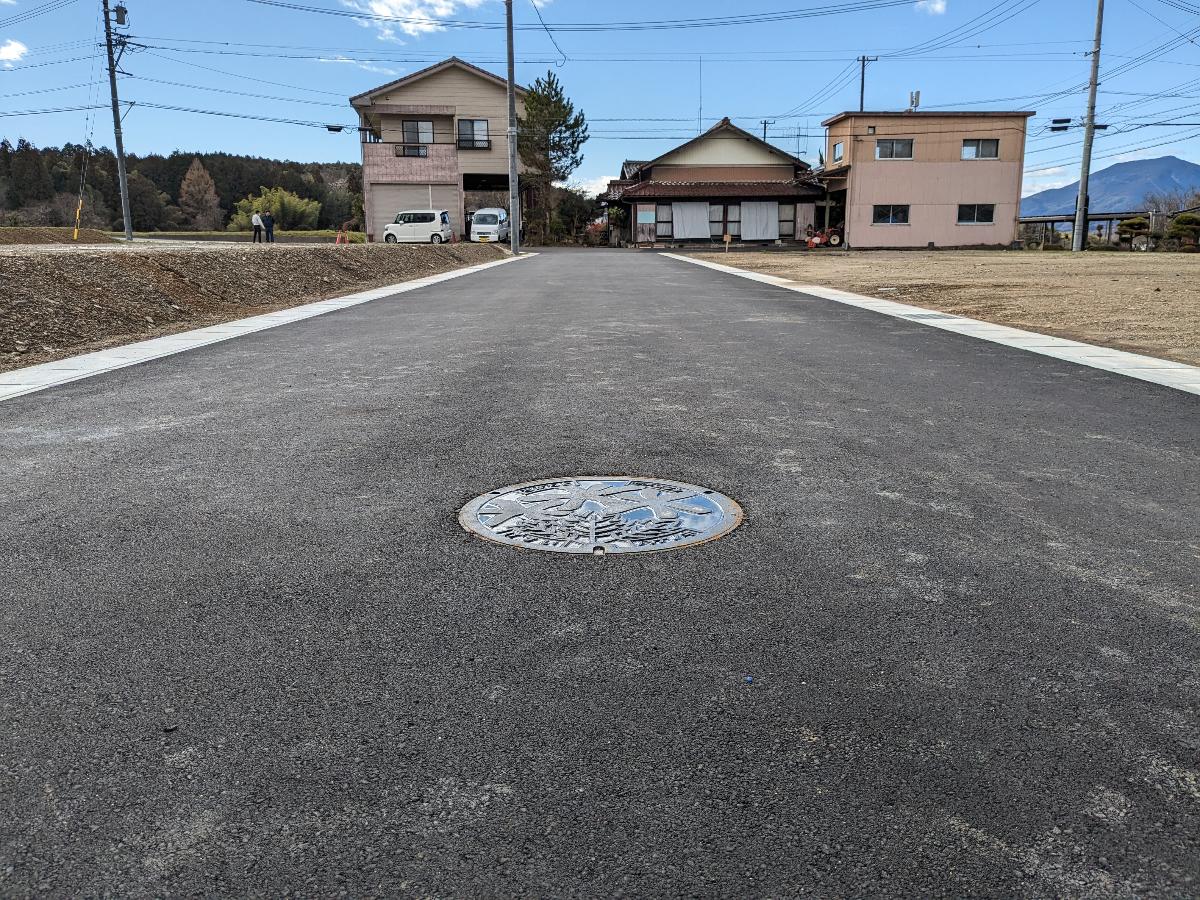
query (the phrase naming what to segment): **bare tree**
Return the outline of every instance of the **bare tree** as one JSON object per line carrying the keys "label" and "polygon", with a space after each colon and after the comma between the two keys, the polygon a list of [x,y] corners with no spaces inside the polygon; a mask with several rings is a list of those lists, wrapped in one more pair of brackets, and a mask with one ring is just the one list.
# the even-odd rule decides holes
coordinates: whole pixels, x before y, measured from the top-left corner
{"label": "bare tree", "polygon": [[1171,214],[1200,204],[1200,193],[1194,188],[1174,188],[1150,192],[1146,194],[1143,202],[1148,210]]}

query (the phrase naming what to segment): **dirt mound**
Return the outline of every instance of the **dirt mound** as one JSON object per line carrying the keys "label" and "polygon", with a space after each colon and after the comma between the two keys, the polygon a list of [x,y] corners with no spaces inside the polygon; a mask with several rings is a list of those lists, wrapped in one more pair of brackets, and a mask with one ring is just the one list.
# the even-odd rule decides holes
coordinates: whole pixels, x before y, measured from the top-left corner
{"label": "dirt mound", "polygon": [[0,245],[39,244],[104,244],[113,243],[114,239],[108,233],[95,229],[80,229],[78,241],[73,240],[73,228],[33,227],[0,227]]}
{"label": "dirt mound", "polygon": [[493,245],[458,244],[445,246],[396,246],[392,245],[219,247],[181,250],[120,249],[67,252],[7,252],[0,256],[0,372],[110,346],[257,314],[503,258],[504,251]]}

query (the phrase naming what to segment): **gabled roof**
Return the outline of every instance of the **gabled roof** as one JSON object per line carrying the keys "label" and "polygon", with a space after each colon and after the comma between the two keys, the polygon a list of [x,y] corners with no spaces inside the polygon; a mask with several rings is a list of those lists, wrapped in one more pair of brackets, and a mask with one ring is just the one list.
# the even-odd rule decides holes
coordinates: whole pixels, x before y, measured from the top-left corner
{"label": "gabled roof", "polygon": [[793,164],[801,167],[806,170],[810,168],[809,164],[763,140],[752,133],[732,124],[729,118],[725,117],[710,129],[683,144],[677,146],[656,158],[640,166],[641,170],[653,166],[673,154],[707,139],[721,132],[729,132],[738,136],[744,138]]}
{"label": "gabled roof", "polygon": [[[376,96],[436,74],[450,68],[457,68],[503,87],[507,88],[507,80],[455,56],[403,77],[350,98],[351,105],[365,105]],[[516,91],[518,95],[527,95],[527,89],[517,84]]]}

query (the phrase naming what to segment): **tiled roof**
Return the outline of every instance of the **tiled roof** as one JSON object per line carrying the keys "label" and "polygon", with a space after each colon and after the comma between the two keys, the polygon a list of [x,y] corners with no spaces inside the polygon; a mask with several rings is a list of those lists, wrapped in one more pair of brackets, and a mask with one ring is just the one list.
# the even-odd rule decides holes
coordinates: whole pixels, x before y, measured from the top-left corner
{"label": "tiled roof", "polygon": [[619,198],[624,200],[641,199],[726,198],[785,198],[818,196],[822,192],[817,186],[794,181],[710,182],[685,182],[647,181],[625,188]]}

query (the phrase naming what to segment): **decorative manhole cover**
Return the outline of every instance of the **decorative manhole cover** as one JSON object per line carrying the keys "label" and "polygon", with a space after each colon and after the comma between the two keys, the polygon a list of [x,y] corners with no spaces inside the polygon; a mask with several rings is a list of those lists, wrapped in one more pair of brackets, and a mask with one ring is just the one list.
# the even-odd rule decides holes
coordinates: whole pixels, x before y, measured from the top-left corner
{"label": "decorative manhole cover", "polygon": [[739,505],[730,498],[698,486],[665,480],[601,476],[540,481],[505,487],[472,500],[460,510],[460,523],[469,531],[492,541],[543,551],[602,554],[671,550],[718,538],[735,529],[743,518]]}

